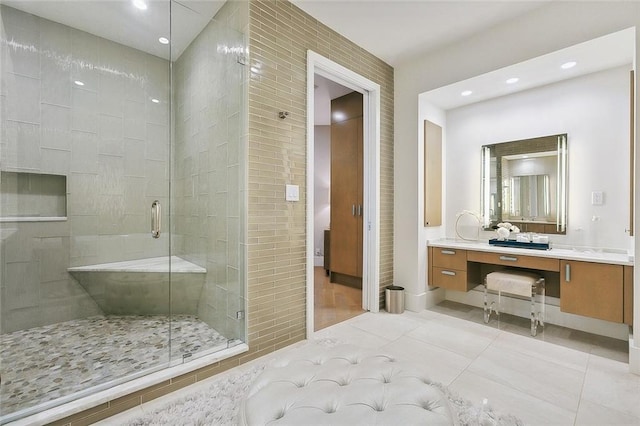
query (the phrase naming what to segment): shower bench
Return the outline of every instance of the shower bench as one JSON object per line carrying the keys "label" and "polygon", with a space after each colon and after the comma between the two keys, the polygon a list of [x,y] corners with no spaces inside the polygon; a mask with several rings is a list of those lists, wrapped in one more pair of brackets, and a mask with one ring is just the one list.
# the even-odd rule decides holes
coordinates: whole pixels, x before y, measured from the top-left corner
{"label": "shower bench", "polygon": [[84,266],[73,267],[66,269],[84,288],[103,311],[105,315],[150,315],[181,314],[196,315],[197,309],[206,275],[206,269],[176,256],[171,256],[171,263],[168,257],[159,257]]}

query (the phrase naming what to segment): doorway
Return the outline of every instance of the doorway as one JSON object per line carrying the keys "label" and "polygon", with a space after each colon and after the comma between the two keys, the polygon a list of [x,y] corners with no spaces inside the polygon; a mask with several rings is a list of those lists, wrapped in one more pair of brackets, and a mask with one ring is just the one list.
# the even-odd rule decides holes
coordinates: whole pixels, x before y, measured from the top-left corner
{"label": "doorway", "polygon": [[362,292],[362,228],[362,164],[363,94],[315,73],[314,80],[314,234],[314,308],[315,332],[363,313]]}
{"label": "doorway", "polygon": [[[380,89],[379,85],[311,51],[308,51],[307,70],[307,272],[307,337],[311,337],[315,330],[328,326],[325,320],[338,322],[363,311],[377,312],[379,308],[379,168],[379,144]],[[316,164],[321,165],[323,160],[316,163],[316,155],[323,156],[326,164],[328,152],[321,153],[323,145],[326,145],[326,135],[323,143],[322,129],[316,134],[315,123],[315,115],[316,81],[327,82],[333,85],[335,92],[332,96],[338,97],[355,91],[362,95],[362,187],[362,200],[358,214],[362,216],[360,222],[362,254],[358,262],[362,268],[362,285],[355,297],[345,286],[335,287],[330,273],[327,279],[327,270],[331,269],[329,260],[326,269],[324,263],[325,248],[323,227],[329,226],[327,219],[330,215],[329,202],[331,195],[330,181],[326,170],[316,186]],[[334,303],[329,315],[316,319],[316,305],[321,310]],[[316,304],[316,298],[325,296],[330,299],[328,304],[321,300]],[[316,221],[320,228],[321,232],[316,232]],[[319,138],[317,147],[315,137]],[[316,290],[316,282],[320,284]]]}

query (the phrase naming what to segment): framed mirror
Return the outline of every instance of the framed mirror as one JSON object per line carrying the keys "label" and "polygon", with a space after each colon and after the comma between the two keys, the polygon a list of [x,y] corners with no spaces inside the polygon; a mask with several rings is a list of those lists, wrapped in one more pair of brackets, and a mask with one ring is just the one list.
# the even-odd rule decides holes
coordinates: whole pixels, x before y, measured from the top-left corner
{"label": "framed mirror", "polygon": [[499,222],[509,222],[519,227],[522,232],[530,232],[550,234],[566,234],[567,218],[567,133],[548,136],[486,145],[482,147],[482,217],[484,230],[492,230]]}

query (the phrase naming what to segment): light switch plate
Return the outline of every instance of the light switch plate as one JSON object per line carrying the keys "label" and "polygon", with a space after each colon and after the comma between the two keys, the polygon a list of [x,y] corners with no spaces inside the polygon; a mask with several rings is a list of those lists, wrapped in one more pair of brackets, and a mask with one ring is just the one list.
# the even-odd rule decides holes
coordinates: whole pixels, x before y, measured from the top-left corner
{"label": "light switch plate", "polygon": [[288,201],[299,201],[299,186],[297,185],[293,185],[287,184],[285,190],[285,200]]}
{"label": "light switch plate", "polygon": [[604,201],[604,195],[602,191],[593,191],[591,194],[591,204],[594,205],[603,205]]}

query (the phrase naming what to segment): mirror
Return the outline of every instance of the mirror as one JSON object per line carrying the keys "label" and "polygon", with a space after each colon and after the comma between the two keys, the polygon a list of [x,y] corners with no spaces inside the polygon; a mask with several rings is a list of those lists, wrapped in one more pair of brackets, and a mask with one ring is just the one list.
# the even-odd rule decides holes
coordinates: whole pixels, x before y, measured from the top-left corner
{"label": "mirror", "polygon": [[522,232],[531,232],[551,234],[566,234],[567,210],[567,133],[549,136],[487,145],[482,147],[482,201],[483,223],[485,230],[492,230],[499,222],[510,222],[519,227]]}
{"label": "mirror", "polygon": [[548,173],[543,175],[516,176],[510,177],[510,184],[511,190],[510,195],[511,201],[506,203],[509,208],[510,217],[525,217],[534,220],[541,218],[549,218],[550,214],[550,188],[549,183],[550,181]]}

